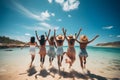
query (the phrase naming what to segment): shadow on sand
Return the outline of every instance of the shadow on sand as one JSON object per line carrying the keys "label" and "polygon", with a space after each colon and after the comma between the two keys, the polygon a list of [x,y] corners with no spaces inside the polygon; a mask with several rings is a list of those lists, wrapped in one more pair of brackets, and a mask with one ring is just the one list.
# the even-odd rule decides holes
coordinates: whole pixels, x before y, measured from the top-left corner
{"label": "shadow on sand", "polygon": [[35,68],[35,66],[33,66],[27,70],[28,76],[32,76],[33,75],[37,72]]}
{"label": "shadow on sand", "polygon": [[61,77],[62,76],[65,78],[73,78],[73,80],[75,80],[75,78],[88,79],[93,80],[97,79],[98,80],[106,80],[108,79],[104,77],[99,75],[93,74],[92,74],[88,69],[86,74],[80,73],[74,70],[71,70],[69,73],[67,72],[62,71],[61,73]]}
{"label": "shadow on sand", "polygon": [[[93,74],[88,70],[87,69],[87,74],[83,74],[78,72],[74,70],[69,71],[71,72],[66,72],[63,70],[61,71],[60,72],[60,76],[64,78],[73,78],[73,80],[75,80],[75,78],[82,79],[88,79],[95,80],[93,79],[102,80],[106,80],[108,79],[104,77],[99,75]],[[58,70],[56,68],[53,68],[49,69],[50,71],[51,72],[54,74],[58,73]]]}
{"label": "shadow on sand", "polygon": [[[69,71],[71,72],[66,72],[63,70],[61,70],[59,75],[61,76],[59,77],[67,78],[73,78],[73,80],[75,80],[75,78],[79,79],[88,80],[88,79],[93,80],[108,80],[106,79],[115,80],[120,80],[119,78],[110,78],[112,79],[108,78],[98,75],[91,73],[88,69],[86,74],[85,74],[78,72],[74,70]],[[58,74],[59,71],[57,71],[59,70],[54,67],[50,68],[48,72],[46,69],[39,70],[41,71],[39,73],[35,75],[36,80],[37,78],[37,76],[41,76],[45,78],[46,77],[49,75],[50,75],[54,78],[55,78],[55,74]],[[59,79],[60,79],[61,78],[59,78]]]}
{"label": "shadow on sand", "polygon": [[[87,74],[83,74],[78,72],[74,70],[69,71],[71,72],[66,72],[63,70],[60,71],[60,76],[64,78],[73,78],[73,80],[75,80],[75,78],[80,79],[88,79],[95,80],[93,79],[102,80],[106,80],[108,79],[99,75],[92,74],[89,70],[87,70]],[[56,73],[57,75],[58,73],[58,69],[57,69],[53,67],[48,70],[50,71],[45,70],[47,69],[42,69],[39,73],[35,75],[35,78],[37,78],[37,76],[48,77],[46,76],[50,75],[54,78]]]}
{"label": "shadow on sand", "polygon": [[35,66],[33,66],[26,71],[27,72],[19,73],[19,75],[29,74],[28,75],[28,76],[32,76],[33,75],[37,72],[35,68]]}
{"label": "shadow on sand", "polygon": [[[48,77],[46,76],[51,75],[53,77],[55,77],[55,74],[59,71],[55,68],[53,67],[48,70],[50,71],[48,71],[45,69],[41,69],[39,73],[35,75],[36,80],[37,78],[37,76]],[[52,74],[52,73],[53,73],[54,74]]]}

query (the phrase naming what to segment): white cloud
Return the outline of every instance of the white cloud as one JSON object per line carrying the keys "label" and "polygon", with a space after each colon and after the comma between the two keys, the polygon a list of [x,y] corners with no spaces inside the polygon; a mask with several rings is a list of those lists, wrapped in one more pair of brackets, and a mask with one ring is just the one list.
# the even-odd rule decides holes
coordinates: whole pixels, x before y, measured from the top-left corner
{"label": "white cloud", "polygon": [[70,18],[73,16],[69,15],[67,16]]}
{"label": "white cloud", "polygon": [[55,0],[55,2],[61,5],[63,10],[65,11],[69,11],[72,10],[77,9],[80,3],[79,0]]}
{"label": "white cloud", "polygon": [[41,16],[42,20],[49,20],[50,14],[47,10],[46,11],[41,13],[40,18]]}
{"label": "white cloud", "polygon": [[65,0],[55,0],[56,3],[62,4],[64,1]]}
{"label": "white cloud", "polygon": [[43,22],[39,24],[49,29],[51,28],[51,25],[47,23]]}
{"label": "white cloud", "polygon": [[44,31],[48,31],[48,29],[54,30],[55,29],[59,29],[59,26],[54,26],[49,24],[45,22],[41,22],[39,23],[34,26],[25,26],[23,27],[30,30],[34,30],[35,32],[35,30]]}
{"label": "white cloud", "polygon": [[25,33],[26,36],[30,36],[30,34],[29,33]]}
{"label": "white cloud", "polygon": [[59,29],[59,27],[57,26],[53,26],[45,22],[42,22],[39,24],[48,29]]}
{"label": "white cloud", "polygon": [[27,16],[28,17],[29,17],[36,20],[41,21],[50,20],[48,19],[52,16],[54,16],[54,14],[47,11],[49,10],[47,10],[45,11],[40,13],[40,15],[38,15],[25,8],[25,7],[20,4],[16,2],[13,2],[13,4],[18,8],[16,10],[21,13]]}
{"label": "white cloud", "polygon": [[50,14],[53,16],[55,16],[55,14],[53,13]]}
{"label": "white cloud", "polygon": [[106,26],[108,27],[103,27],[103,29],[112,29],[114,27],[112,26]]}
{"label": "white cloud", "polygon": [[117,35],[117,38],[120,38],[120,35]]}
{"label": "white cloud", "polygon": [[52,3],[53,0],[48,0],[49,3]]}
{"label": "white cloud", "polygon": [[59,20],[59,22],[63,20],[61,19],[57,19],[58,22]]}

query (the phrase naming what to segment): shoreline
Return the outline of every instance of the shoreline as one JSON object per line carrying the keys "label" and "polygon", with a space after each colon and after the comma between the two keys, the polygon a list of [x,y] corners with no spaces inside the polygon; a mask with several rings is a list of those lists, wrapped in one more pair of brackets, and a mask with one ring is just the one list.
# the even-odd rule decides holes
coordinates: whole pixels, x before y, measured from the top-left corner
{"label": "shoreline", "polygon": [[[34,79],[41,80],[77,80],[110,80],[119,80],[120,78],[119,74],[120,72],[120,67],[119,69],[120,63],[119,54],[114,54],[114,56],[109,55],[109,54],[104,55],[102,54],[101,56],[101,52],[97,51],[99,52],[92,53],[97,49],[94,50],[94,48],[88,48],[93,51],[91,52],[90,50],[89,55],[89,57],[87,58],[86,71],[85,69],[86,73],[85,75],[82,70],[80,64],[79,57],[76,53],[76,59],[71,69],[69,69],[69,65],[65,63],[66,56],[64,55],[62,64],[60,76],[59,76],[58,72],[57,57],[54,58],[53,63],[53,67],[49,67],[49,58],[46,54],[44,66],[41,70],[40,63],[40,55],[38,54],[39,50],[40,49],[36,49],[36,54],[35,59],[33,63],[33,67],[31,68],[29,68],[29,64],[31,59],[31,55],[29,53],[29,49],[27,48],[22,50],[20,49],[11,49],[14,51],[9,51],[1,50],[0,67],[0,79],[3,80],[36,80]],[[76,52],[79,52],[77,49]],[[37,75],[37,78],[34,77]],[[66,47],[63,48],[66,49]],[[54,76],[54,77],[52,76],[53,74]],[[58,77],[62,76],[61,77],[61,78]],[[96,54],[97,53],[99,54]]]}
{"label": "shoreline", "polygon": [[[0,49],[11,48],[17,48],[24,47],[24,46],[24,44],[19,44],[11,43],[13,44],[9,43],[11,44],[7,43],[9,44],[5,43],[0,43]],[[27,46],[25,46],[25,47],[29,47]]]}
{"label": "shoreline", "polygon": [[97,45],[91,47],[97,47],[108,48],[120,48],[120,46],[95,46]]}

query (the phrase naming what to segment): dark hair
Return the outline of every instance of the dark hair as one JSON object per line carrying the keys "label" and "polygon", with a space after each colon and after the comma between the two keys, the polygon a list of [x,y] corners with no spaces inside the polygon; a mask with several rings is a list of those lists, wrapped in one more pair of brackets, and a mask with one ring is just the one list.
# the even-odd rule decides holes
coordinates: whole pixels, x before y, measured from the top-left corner
{"label": "dark hair", "polygon": [[74,43],[74,39],[70,39],[70,44],[72,45]]}
{"label": "dark hair", "polygon": [[61,44],[63,41],[64,40],[57,40],[57,42]]}
{"label": "dark hair", "polygon": [[33,43],[35,42],[35,37],[33,35],[30,39],[30,42]]}
{"label": "dark hair", "polygon": [[39,42],[40,42],[40,45],[44,45],[45,41],[45,37],[46,36],[42,35],[39,37],[41,38]]}
{"label": "dark hair", "polygon": [[50,39],[50,41],[54,41],[54,36],[51,36]]}

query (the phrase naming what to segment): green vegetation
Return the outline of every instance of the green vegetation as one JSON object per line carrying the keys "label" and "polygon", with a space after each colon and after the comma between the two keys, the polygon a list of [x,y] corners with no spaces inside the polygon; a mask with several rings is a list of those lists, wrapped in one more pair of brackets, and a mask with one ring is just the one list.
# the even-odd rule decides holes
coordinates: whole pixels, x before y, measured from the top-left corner
{"label": "green vegetation", "polygon": [[112,42],[102,43],[96,44],[96,46],[103,46],[116,47],[120,47],[120,41],[114,41],[116,42]]}
{"label": "green vegetation", "polygon": [[24,44],[24,42],[16,40],[15,40],[8,38],[10,37],[0,36],[0,43],[4,43],[11,44]]}

